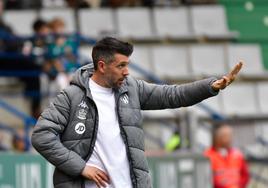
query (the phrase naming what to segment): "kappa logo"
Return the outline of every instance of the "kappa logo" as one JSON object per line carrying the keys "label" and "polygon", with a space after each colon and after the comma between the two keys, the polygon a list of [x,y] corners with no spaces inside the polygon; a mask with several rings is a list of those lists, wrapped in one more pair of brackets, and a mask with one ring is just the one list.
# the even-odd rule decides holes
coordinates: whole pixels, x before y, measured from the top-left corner
{"label": "kappa logo", "polygon": [[88,107],[85,101],[82,101],[78,106],[82,108],[88,108]]}
{"label": "kappa logo", "polygon": [[84,133],[86,129],[85,124],[80,122],[81,123],[77,123],[75,127],[75,130],[77,134],[83,134]]}
{"label": "kappa logo", "polygon": [[121,100],[126,104],[130,103],[129,102],[129,98],[127,94],[125,94],[122,98],[121,96]]}
{"label": "kappa logo", "polygon": [[77,117],[82,120],[86,119],[87,111],[84,109],[80,109],[78,112],[78,113]]}

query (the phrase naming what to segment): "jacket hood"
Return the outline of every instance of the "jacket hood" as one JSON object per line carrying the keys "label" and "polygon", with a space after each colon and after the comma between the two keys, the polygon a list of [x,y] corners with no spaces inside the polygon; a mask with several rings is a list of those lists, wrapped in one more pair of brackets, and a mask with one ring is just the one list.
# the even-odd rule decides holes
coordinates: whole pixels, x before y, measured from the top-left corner
{"label": "jacket hood", "polygon": [[73,84],[79,86],[80,88],[84,88],[85,90],[89,87],[88,86],[89,77],[91,77],[94,71],[94,67],[93,63],[91,63],[86,65],[85,65],[80,68],[76,71],[70,84]]}

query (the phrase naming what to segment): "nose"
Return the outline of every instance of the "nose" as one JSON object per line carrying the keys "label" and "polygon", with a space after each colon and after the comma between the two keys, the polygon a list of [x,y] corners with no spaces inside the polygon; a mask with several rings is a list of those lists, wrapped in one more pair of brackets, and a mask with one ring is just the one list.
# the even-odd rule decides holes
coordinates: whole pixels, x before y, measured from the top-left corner
{"label": "nose", "polygon": [[123,70],[123,75],[126,76],[130,75],[129,74],[128,67],[125,67],[124,72]]}

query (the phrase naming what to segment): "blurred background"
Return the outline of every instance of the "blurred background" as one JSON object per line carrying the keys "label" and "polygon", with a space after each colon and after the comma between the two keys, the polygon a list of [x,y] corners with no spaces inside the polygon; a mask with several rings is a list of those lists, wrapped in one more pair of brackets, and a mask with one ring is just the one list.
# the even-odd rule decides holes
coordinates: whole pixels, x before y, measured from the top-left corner
{"label": "blurred background", "polygon": [[217,96],[192,107],[173,110],[151,111],[143,112],[144,118],[145,143],[152,177],[155,188],[213,188],[214,170],[210,160],[202,154],[213,145],[213,135],[217,126],[227,124],[232,128],[233,138],[229,140],[232,146],[239,149],[247,161],[250,176],[247,188],[261,188],[268,187],[268,27],[268,0],[262,0],[34,0],[0,0],[0,162],[0,188],[52,188],[52,179],[53,167],[45,162],[33,149],[29,140],[32,128],[41,112],[57,94],[61,90],[68,85],[74,71],[83,65],[91,62],[91,50],[96,41],[105,36],[113,36],[134,43],[134,52],[131,57],[130,74],[135,77],[159,84],[181,84],[213,76],[219,77],[228,72],[240,59],[246,62],[237,81]]}

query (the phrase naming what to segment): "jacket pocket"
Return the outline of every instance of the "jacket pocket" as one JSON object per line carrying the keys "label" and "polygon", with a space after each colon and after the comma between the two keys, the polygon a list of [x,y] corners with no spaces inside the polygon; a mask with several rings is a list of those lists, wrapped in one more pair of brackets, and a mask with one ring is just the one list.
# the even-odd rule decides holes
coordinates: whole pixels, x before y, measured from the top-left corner
{"label": "jacket pocket", "polygon": [[80,176],[76,177],[72,177],[68,175],[67,175],[61,171],[57,169],[55,169],[53,176],[53,183],[55,188],[81,188],[83,183],[83,178]]}

